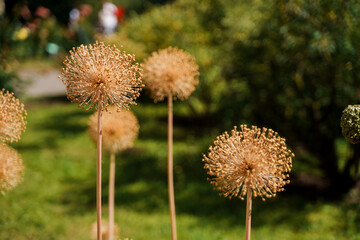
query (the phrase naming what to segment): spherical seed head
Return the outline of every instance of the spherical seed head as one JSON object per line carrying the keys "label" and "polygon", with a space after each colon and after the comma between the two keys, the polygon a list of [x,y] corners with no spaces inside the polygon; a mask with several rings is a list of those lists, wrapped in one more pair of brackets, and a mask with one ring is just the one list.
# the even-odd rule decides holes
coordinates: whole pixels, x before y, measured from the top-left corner
{"label": "spherical seed head", "polygon": [[17,142],[20,138],[21,134],[25,131],[26,127],[26,123],[25,119],[27,114],[23,104],[20,103],[19,99],[15,98],[13,93],[11,93],[2,89],[0,92],[0,142]]}
{"label": "spherical seed head", "polygon": [[[109,228],[108,220],[102,219],[101,223],[102,229],[101,227],[102,235],[102,239],[107,240],[109,236],[109,231],[108,226]],[[97,239],[97,222],[95,222],[91,225],[91,229],[90,234],[92,239]],[[114,227],[114,239],[117,239],[117,237],[119,234],[119,227],[118,227],[115,222]]]}
{"label": "spherical seed head", "polygon": [[[117,111],[115,108],[111,107],[107,111],[103,113],[102,120],[103,148],[107,151],[114,153],[116,153],[128,148],[132,147],[134,142],[138,135],[139,129],[139,125],[138,121],[136,117],[131,111],[125,110]],[[96,143],[97,141],[97,136],[98,114],[94,113],[90,118],[88,123],[89,127],[89,134],[92,140]]]}
{"label": "spherical seed head", "polygon": [[343,112],[340,125],[342,129],[342,133],[346,140],[351,143],[355,144],[360,142],[360,105],[348,105],[348,106]]}
{"label": "spherical seed head", "polygon": [[15,187],[23,180],[23,175],[24,167],[23,165],[21,156],[17,153],[17,151],[10,147],[4,144],[0,144],[0,192],[3,193],[6,191],[12,190]]}
{"label": "spherical seed head", "polygon": [[142,74],[142,70],[139,65],[135,62],[135,56],[121,51],[114,46],[106,46],[101,42],[94,43],[86,46],[82,45],[79,47],[70,51],[70,56],[66,57],[64,62],[65,68],[62,69],[62,74],[61,78],[67,89],[67,96],[70,101],[80,103],[80,107],[90,109],[94,107],[97,108],[98,102],[101,100],[104,107],[110,105],[114,105],[120,108],[128,109],[130,104],[135,104],[135,99],[139,96],[142,85],[141,80]]}
{"label": "spherical seed head", "polygon": [[249,188],[251,190],[254,197],[260,196],[264,201],[266,197],[274,197],[277,192],[284,190],[283,186],[289,182],[287,172],[291,171],[293,153],[287,149],[284,138],[279,137],[277,133],[270,129],[263,128],[261,129],[255,126],[250,129],[245,125],[241,125],[239,132],[235,126],[230,135],[226,132],[218,137],[214,143],[209,149],[208,156],[204,155],[205,168],[210,176],[210,181],[217,190],[221,191],[221,195],[231,198],[236,196],[243,200]]}
{"label": "spherical seed head", "polygon": [[199,68],[194,59],[189,53],[177,48],[169,47],[170,48],[159,50],[158,52],[154,52],[149,58],[145,59],[143,66],[144,70],[144,79],[152,97],[156,101],[162,101],[171,94],[175,99],[178,98],[182,100],[187,99],[194,90],[196,85],[198,84]]}

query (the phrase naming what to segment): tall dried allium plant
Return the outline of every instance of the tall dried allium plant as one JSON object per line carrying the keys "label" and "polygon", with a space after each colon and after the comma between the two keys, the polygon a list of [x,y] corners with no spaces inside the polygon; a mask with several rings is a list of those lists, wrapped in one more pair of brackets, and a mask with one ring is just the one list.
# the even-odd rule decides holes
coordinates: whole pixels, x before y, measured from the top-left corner
{"label": "tall dried allium plant", "polygon": [[264,128],[261,129],[255,126],[250,129],[245,125],[241,125],[239,132],[235,126],[230,135],[226,132],[218,137],[209,149],[208,156],[204,155],[203,160],[205,163],[205,168],[210,176],[209,180],[217,190],[221,191],[221,195],[231,198],[238,197],[243,200],[247,194],[246,230],[246,240],[250,240],[251,219],[252,197],[261,197],[264,202],[266,197],[268,198],[276,196],[276,193],[284,190],[284,185],[289,183],[289,175],[286,173],[291,171],[293,154],[287,147],[284,138],[279,137],[277,133],[270,129]]}
{"label": "tall dried allium plant", "polygon": [[0,142],[17,142],[20,138],[21,134],[26,130],[26,124],[25,119],[27,114],[23,104],[14,96],[14,94],[9,92],[2,89],[0,92]]}
{"label": "tall dried allium plant", "polygon": [[[109,221],[107,234],[108,236],[108,240],[113,240],[115,235],[114,230],[115,223],[114,222],[114,202],[115,180],[115,154],[128,148],[132,147],[134,142],[138,135],[139,130],[139,126],[138,121],[135,115],[130,111],[125,110],[121,111],[116,111],[116,109],[112,107],[109,107],[108,112],[104,112],[102,121],[103,139],[104,150],[110,152],[109,184]],[[89,134],[92,140],[96,143],[97,139],[97,127],[98,123],[97,112],[90,117],[89,122]]]}
{"label": "tall dried allium plant", "polygon": [[[20,139],[21,134],[25,131],[26,125],[25,119],[27,114],[23,104],[11,93],[2,89],[0,92],[0,142],[16,142]],[[19,184],[22,180],[24,168],[21,157],[14,149],[2,143],[0,143],[0,192],[4,194],[5,192],[10,190]]]}
{"label": "tall dried allium plant", "polygon": [[64,62],[65,68],[62,69],[62,74],[61,78],[67,89],[67,96],[70,101],[79,103],[79,106],[87,109],[98,108],[98,115],[97,162],[97,215],[98,239],[102,239],[101,234],[101,166],[102,138],[102,110],[109,105],[113,105],[121,109],[128,109],[130,104],[135,104],[135,99],[139,96],[142,85],[141,82],[142,70],[135,61],[135,56],[124,52],[118,49],[114,46],[106,46],[103,42],[98,42],[85,46],[83,45],[70,51],[70,56],[66,58]]}
{"label": "tall dried allium plant", "polygon": [[165,100],[163,99],[168,98],[168,179],[169,199],[171,223],[172,240],[177,240],[176,225],[175,203],[174,194],[173,171],[173,156],[172,152],[173,138],[173,111],[172,106],[173,100],[178,98],[182,100],[187,99],[194,90],[198,82],[199,73],[197,65],[194,58],[191,55],[180,49],[169,47],[170,48],[159,50],[158,52],[154,52],[149,58],[145,59],[143,67],[144,69],[144,79],[152,97],[154,98],[155,102]]}
{"label": "tall dried allium plant", "polygon": [[23,179],[23,175],[24,167],[23,165],[21,156],[18,154],[16,150],[4,144],[0,144],[0,192],[4,194],[5,191],[7,191],[11,190],[19,184]]}

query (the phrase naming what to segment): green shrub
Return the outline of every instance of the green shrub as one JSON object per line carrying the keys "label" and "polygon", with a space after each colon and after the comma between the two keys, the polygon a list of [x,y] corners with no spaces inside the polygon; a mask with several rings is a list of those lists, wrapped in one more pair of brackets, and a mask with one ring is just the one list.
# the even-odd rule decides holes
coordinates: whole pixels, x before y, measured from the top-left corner
{"label": "green shrub", "polygon": [[199,115],[204,115],[230,129],[231,125],[247,122],[276,129],[289,140],[290,145],[294,147],[298,160],[309,163],[309,169],[318,169],[321,174],[329,179],[340,192],[346,192],[352,185],[358,174],[357,155],[360,150],[352,150],[353,154],[346,155],[344,163],[340,164],[335,145],[337,138],[341,138],[339,123],[342,110],[349,104],[357,103],[360,99],[360,83],[357,73],[360,66],[357,44],[360,40],[359,27],[360,4],[356,1],[336,2],[325,0],[313,2],[298,0],[269,2],[260,0],[248,2],[207,0],[197,1],[179,0],[170,4],[155,8],[144,14],[131,18],[129,22],[122,30],[128,38],[145,47],[145,53],[149,54],[153,51],[170,46],[182,48],[194,55],[200,67],[200,83],[195,92],[188,102],[192,110]]}

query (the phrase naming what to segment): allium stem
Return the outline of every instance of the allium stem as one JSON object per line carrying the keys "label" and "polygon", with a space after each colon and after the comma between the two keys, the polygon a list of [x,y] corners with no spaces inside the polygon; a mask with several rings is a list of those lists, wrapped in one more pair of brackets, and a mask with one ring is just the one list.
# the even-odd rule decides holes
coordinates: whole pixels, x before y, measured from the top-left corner
{"label": "allium stem", "polygon": [[98,129],[97,150],[97,240],[102,240],[101,219],[101,181],[102,177],[101,177],[102,157],[102,120],[101,122],[102,116],[102,100],[100,99],[98,103]]}
{"label": "allium stem", "polygon": [[168,97],[168,182],[169,200],[170,210],[171,224],[171,228],[172,240],[177,240],[176,225],[175,201],[174,194],[174,189],[173,168],[173,100],[171,92]]}
{"label": "allium stem", "polygon": [[114,200],[115,180],[115,153],[111,151],[110,160],[109,180],[109,235],[108,240],[113,240],[114,238]]}
{"label": "allium stem", "polygon": [[246,225],[245,229],[246,233],[246,237],[245,240],[250,240],[251,224],[251,220],[252,202],[252,191],[250,187],[248,187],[247,192],[247,199],[246,216]]}

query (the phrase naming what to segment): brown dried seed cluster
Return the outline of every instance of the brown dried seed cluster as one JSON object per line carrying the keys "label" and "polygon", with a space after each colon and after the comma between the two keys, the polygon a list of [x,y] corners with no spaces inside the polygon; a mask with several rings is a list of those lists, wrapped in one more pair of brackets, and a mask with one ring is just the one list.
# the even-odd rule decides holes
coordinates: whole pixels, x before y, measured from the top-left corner
{"label": "brown dried seed cluster", "polygon": [[128,109],[130,104],[136,104],[135,99],[139,96],[142,85],[141,81],[142,71],[139,64],[135,63],[135,56],[121,51],[114,46],[106,46],[101,41],[94,44],[85,46],[83,45],[70,51],[70,56],[66,58],[64,62],[65,68],[62,69],[62,74],[61,78],[67,89],[67,96],[70,101],[80,103],[80,107],[90,109],[97,106],[100,99],[104,107],[111,105],[115,105],[119,108],[123,108]]}
{"label": "brown dried seed cluster", "polygon": [[[106,240],[109,237],[108,220],[102,219],[101,223],[102,227],[101,229],[102,233],[102,239]],[[95,222],[91,225],[91,229],[90,234],[92,239],[97,239],[97,222]],[[114,234],[116,240],[119,235],[119,228],[115,223],[114,228]]]}
{"label": "brown dried seed cluster", "polygon": [[22,133],[26,128],[26,123],[25,119],[27,114],[23,104],[20,103],[19,99],[15,98],[13,93],[11,93],[2,89],[0,92],[0,142],[15,142],[19,140]]}
{"label": "brown dried seed cluster", "polygon": [[157,52],[152,53],[152,55],[144,61],[144,79],[152,97],[156,101],[161,101],[168,97],[170,93],[175,98],[183,100],[189,97],[191,93],[195,90],[195,86],[198,82],[199,73],[198,68],[199,68],[194,59],[190,54],[180,49],[169,47],[169,48],[160,50]]}
{"label": "brown dried seed cluster", "polygon": [[[109,152],[116,153],[130,147],[132,147],[134,142],[138,135],[139,129],[139,124],[137,119],[135,115],[130,111],[126,110],[118,111],[114,108],[110,107],[107,112],[104,112],[102,118],[102,123],[103,145],[104,149]],[[89,135],[96,144],[97,138],[97,132],[98,116],[96,112],[89,118]]]}
{"label": "brown dried seed cluster", "polygon": [[215,146],[210,146],[208,156],[204,155],[205,168],[211,177],[210,181],[216,189],[223,193],[220,194],[230,198],[237,197],[243,200],[249,188],[251,190],[254,197],[260,196],[264,201],[266,197],[274,197],[276,193],[284,190],[283,186],[289,182],[289,175],[286,173],[291,171],[293,153],[287,149],[284,138],[279,137],[277,133],[270,129],[264,128],[261,129],[255,126],[250,129],[245,125],[241,125],[239,132],[235,126],[230,135],[226,132],[218,137],[214,143]]}
{"label": "brown dried seed cluster", "polygon": [[0,192],[3,193],[12,189],[18,185],[23,179],[23,175],[24,167],[23,165],[21,156],[17,153],[17,151],[10,147],[4,144],[0,144]]}

